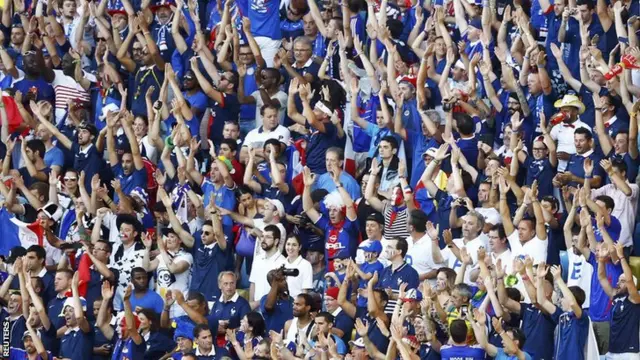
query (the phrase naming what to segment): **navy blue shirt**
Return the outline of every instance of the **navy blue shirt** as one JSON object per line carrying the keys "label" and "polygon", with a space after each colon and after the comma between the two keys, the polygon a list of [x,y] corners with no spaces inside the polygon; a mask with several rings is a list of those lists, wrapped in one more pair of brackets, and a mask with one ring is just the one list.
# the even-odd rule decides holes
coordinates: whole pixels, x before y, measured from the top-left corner
{"label": "navy blue shirt", "polygon": [[5,322],[9,321],[10,337],[10,347],[13,348],[24,349],[24,345],[22,339],[24,332],[27,331],[26,325],[26,321],[22,315],[14,320],[10,320],[8,312],[4,308],[0,312],[0,324],[4,327]]}
{"label": "navy blue shirt", "polygon": [[60,328],[65,325],[65,318],[58,315],[62,312],[64,303],[67,298],[63,296],[64,297],[58,297],[57,295],[47,303],[47,313],[49,317],[51,323],[56,330]]}
{"label": "navy blue shirt", "polygon": [[540,346],[540,344],[552,344],[554,340],[554,332],[556,324],[551,316],[545,314],[531,304],[521,303],[520,317],[522,318],[522,323],[521,327],[527,339],[524,346],[523,350],[530,354],[535,359],[541,359],[548,360],[552,359],[554,349],[550,346]]}
{"label": "navy blue shirt", "polygon": [[553,321],[558,324],[557,334],[554,354],[556,359],[570,359],[580,360],[584,359],[584,349],[587,339],[590,324],[587,311],[583,310],[582,316],[578,319],[573,312],[564,312],[558,307],[552,317]]}
{"label": "navy blue shirt", "polygon": [[[565,172],[570,173],[580,178],[585,179],[585,174],[583,164],[585,158],[583,155],[577,154],[572,154],[567,165]],[[600,176],[604,184],[605,174],[603,169],[599,165],[601,158],[595,151],[589,154],[588,156],[592,161],[594,165],[594,169],[592,175],[593,177]],[[570,182],[568,185],[573,187],[582,186],[584,182]]]}
{"label": "navy blue shirt", "polygon": [[155,65],[147,66],[136,65],[134,72],[129,74],[129,79],[130,89],[134,89],[130,91],[131,103],[131,110],[135,116],[147,116],[147,112],[145,96],[148,89],[152,86],[154,86],[154,90],[151,96],[152,99],[158,99],[160,89],[164,80],[164,72],[159,69]]}
{"label": "navy blue shirt", "polygon": [[62,338],[60,348],[60,357],[64,358],[68,358],[72,360],[82,360],[86,359],[87,354],[91,354],[93,345],[93,329],[90,333],[85,333],[79,328],[75,331],[68,330]]}
{"label": "navy blue shirt", "polygon": [[[129,175],[125,175],[121,162],[111,167],[111,168],[116,179],[120,180],[121,187],[124,194],[129,195],[134,188],[139,187],[143,188],[143,189],[147,187],[147,172],[145,167],[139,170],[133,167],[132,171]],[[118,202],[118,195],[114,193],[114,202]]]}
{"label": "navy blue shirt", "polygon": [[638,353],[640,350],[640,346],[638,334],[640,331],[640,304],[634,304],[628,298],[628,293],[615,295],[613,299],[613,304],[611,326],[609,349],[610,353]]}
{"label": "navy blue shirt", "polygon": [[222,93],[223,99],[221,103],[216,102],[210,99],[209,102],[209,106],[212,111],[212,115],[214,119],[213,123],[209,131],[209,140],[210,138],[217,147],[223,139],[222,132],[225,122],[230,121],[236,122],[239,120],[240,108],[240,104],[236,94],[232,94]]}
{"label": "navy blue shirt", "polygon": [[[537,160],[532,157],[534,156],[528,156],[525,160],[524,165],[527,170],[525,184],[531,186],[534,180],[537,180],[538,184],[538,198],[541,199],[546,196],[553,195],[553,187],[552,180],[556,173],[557,167],[554,167],[550,162],[548,158],[545,158]],[[517,159],[513,159],[512,161],[517,161]]]}
{"label": "navy blue shirt", "polygon": [[77,140],[73,142],[71,150],[74,156],[73,168],[80,172],[85,171],[85,186],[87,189],[91,189],[91,178],[102,170],[104,163],[102,156],[102,152],[98,151],[95,145],[91,144],[88,148],[82,151],[77,141]]}
{"label": "navy blue shirt", "polygon": [[141,359],[144,357],[144,353],[146,349],[146,345],[143,337],[141,344],[137,344],[130,338],[123,340],[122,338],[118,338],[113,349],[112,360],[120,360]]}
{"label": "navy blue shirt", "polygon": [[[208,301],[215,301],[220,295],[220,290],[217,284],[217,278],[219,273],[226,270],[232,270],[229,266],[228,259],[231,255],[232,243],[228,243],[227,248],[222,251],[215,241],[211,246],[206,246],[202,243],[201,236],[201,232],[197,232],[194,236],[195,241],[192,250],[193,259],[192,272],[192,276],[190,290],[202,293]],[[215,282],[210,280],[215,278]]]}
{"label": "navy blue shirt", "polygon": [[175,344],[172,338],[168,334],[161,330],[159,331],[153,331],[149,333],[149,339],[145,341],[146,345],[146,350],[144,353],[144,360],[152,360],[159,359],[167,353],[171,352],[175,348]]}
{"label": "navy blue shirt", "polygon": [[403,283],[407,283],[407,290],[412,289],[417,289],[419,285],[419,276],[416,270],[412,266],[405,262],[401,266],[394,270],[393,270],[391,265],[383,269],[379,276],[378,286],[383,289],[391,288],[394,294],[398,294],[400,285]]}
{"label": "navy blue shirt", "polygon": [[55,99],[54,90],[52,86],[42,77],[33,80],[25,78],[15,83],[12,87],[16,90],[21,91],[23,95],[23,102],[25,106],[28,98],[27,94],[31,91],[35,91],[37,95],[36,98],[36,102],[43,100],[45,100],[53,104]]}
{"label": "navy blue shirt", "polygon": [[311,134],[308,140],[308,144],[306,150],[306,159],[307,165],[314,174],[319,175],[326,173],[325,154],[328,148],[338,145],[338,138],[336,126],[329,122],[325,122],[324,125],[325,129],[324,133],[313,129]]}
{"label": "navy blue shirt", "polygon": [[236,298],[226,302],[223,301],[221,296],[214,304],[211,309],[211,316],[213,316],[219,320],[225,320],[229,321],[228,328],[233,329],[240,327],[240,321],[247,313],[251,311],[248,301],[242,297],[238,296]]}
{"label": "navy blue shirt", "polygon": [[265,307],[268,294],[260,299],[260,311],[264,318],[266,325],[266,331],[269,332],[270,330],[279,331],[283,329],[286,321],[293,318],[293,298],[289,297],[286,299],[278,298],[272,310],[268,312]]}
{"label": "navy blue shirt", "polygon": [[211,356],[207,355],[198,355],[196,356],[198,360],[218,360],[224,357],[228,357],[229,355],[228,351],[224,348],[216,346],[214,347],[215,351],[215,355]]}

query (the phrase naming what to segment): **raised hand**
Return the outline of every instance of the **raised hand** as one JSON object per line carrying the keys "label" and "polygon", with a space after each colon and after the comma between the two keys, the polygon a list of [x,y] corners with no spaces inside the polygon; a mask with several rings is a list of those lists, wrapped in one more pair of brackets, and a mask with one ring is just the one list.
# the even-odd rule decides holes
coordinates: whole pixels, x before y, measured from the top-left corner
{"label": "raised hand", "polygon": [[113,298],[114,292],[114,288],[110,285],[109,281],[106,280],[102,282],[101,293],[104,300],[108,300],[112,298]]}

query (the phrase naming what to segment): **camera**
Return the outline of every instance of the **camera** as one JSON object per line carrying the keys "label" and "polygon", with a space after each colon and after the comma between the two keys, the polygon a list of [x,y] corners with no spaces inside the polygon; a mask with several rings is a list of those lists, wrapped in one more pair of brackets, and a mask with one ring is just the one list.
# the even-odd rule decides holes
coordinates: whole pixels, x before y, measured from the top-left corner
{"label": "camera", "polygon": [[283,268],[282,271],[285,276],[296,277],[298,276],[300,272],[299,269],[295,269]]}

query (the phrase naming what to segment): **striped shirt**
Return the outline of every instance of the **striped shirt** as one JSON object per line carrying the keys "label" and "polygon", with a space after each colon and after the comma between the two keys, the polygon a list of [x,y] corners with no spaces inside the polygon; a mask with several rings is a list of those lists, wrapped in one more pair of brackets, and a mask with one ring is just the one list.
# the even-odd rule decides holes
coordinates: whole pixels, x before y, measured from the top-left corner
{"label": "striped shirt", "polygon": [[86,103],[90,102],[90,95],[73,77],[65,75],[62,70],[54,70],[55,77],[51,85],[53,86],[55,95],[55,105],[56,121],[58,124],[66,114],[67,110],[67,103],[69,100],[83,102],[81,103]]}
{"label": "striped shirt", "polygon": [[408,238],[410,234],[408,227],[408,221],[409,213],[406,207],[402,210],[398,212],[392,224],[391,223],[391,217],[393,210],[393,205],[389,202],[385,202],[383,210],[383,214],[385,222],[384,231],[384,235],[386,239],[390,239],[395,237]]}

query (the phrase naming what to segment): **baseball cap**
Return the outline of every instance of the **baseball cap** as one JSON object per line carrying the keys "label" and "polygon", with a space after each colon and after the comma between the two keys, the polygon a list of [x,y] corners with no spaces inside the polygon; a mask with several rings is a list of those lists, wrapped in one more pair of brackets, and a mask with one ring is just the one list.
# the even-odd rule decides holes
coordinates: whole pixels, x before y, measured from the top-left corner
{"label": "baseball cap", "polygon": [[384,218],[381,213],[375,212],[370,214],[369,214],[366,219],[366,221],[374,221],[378,223],[379,224],[384,225]]}
{"label": "baseball cap", "polygon": [[[23,334],[22,339],[23,341],[25,337],[31,337],[31,334],[29,330],[26,330]],[[39,330],[35,330],[36,334],[36,336],[40,338],[41,336],[40,332]]]}
{"label": "baseball cap", "polygon": [[435,147],[430,147],[432,148],[428,148],[423,154],[423,157],[427,155],[433,158],[435,158],[435,157],[437,150]]}
{"label": "baseball cap", "polygon": [[359,246],[360,249],[366,252],[370,252],[381,253],[382,251],[382,245],[380,241],[374,240],[370,240],[367,242],[365,242]]}
{"label": "baseball cap", "polygon": [[409,302],[414,301],[418,302],[422,301],[423,297],[422,293],[419,290],[415,289],[411,289],[406,292],[405,297],[401,300],[404,302]]}
{"label": "baseball cap", "polygon": [[281,201],[276,199],[268,199],[269,202],[275,206],[278,212],[278,214],[280,218],[284,218],[285,214],[284,206],[283,205]]}
{"label": "baseball cap", "polygon": [[18,257],[21,257],[26,256],[26,249],[21,246],[16,246],[11,249],[7,258],[5,262],[9,264],[13,264]]}
{"label": "baseball cap", "polygon": [[346,249],[342,249],[338,251],[333,258],[334,259],[346,259],[350,258],[350,255],[348,250]]}
{"label": "baseball cap", "polygon": [[361,337],[353,341],[349,341],[349,345],[353,346],[351,347],[365,348],[364,339]]}

